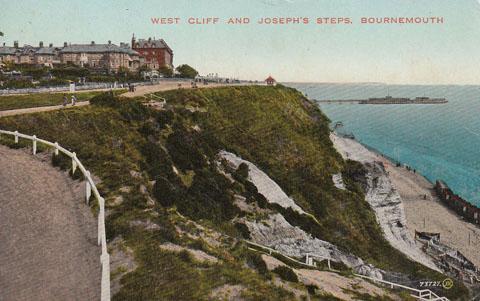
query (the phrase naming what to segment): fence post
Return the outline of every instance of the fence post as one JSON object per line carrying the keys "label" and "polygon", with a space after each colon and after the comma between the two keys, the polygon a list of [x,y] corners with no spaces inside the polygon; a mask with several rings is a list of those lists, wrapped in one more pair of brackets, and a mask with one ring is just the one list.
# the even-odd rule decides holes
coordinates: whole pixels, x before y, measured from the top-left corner
{"label": "fence post", "polygon": [[15,143],[18,143],[18,131],[15,131]]}
{"label": "fence post", "polygon": [[58,142],[55,142],[55,151],[54,152],[57,157],[59,153],[59,146]]}
{"label": "fence post", "polygon": [[90,177],[90,172],[88,171],[86,171],[86,202],[87,206],[89,204],[89,200],[91,196],[91,186],[89,181]]}
{"label": "fence post", "polygon": [[36,135],[33,135],[33,148],[32,146],[33,150],[33,155],[36,155],[37,149],[37,139]]}
{"label": "fence post", "polygon": [[101,196],[98,200],[99,206],[98,223],[98,245],[101,245],[102,239],[102,235],[104,235],[103,231],[104,229],[104,200]]}
{"label": "fence post", "polygon": [[76,157],[76,153],[74,152],[73,152],[72,161],[72,176],[75,172],[77,167]]}
{"label": "fence post", "polygon": [[110,274],[109,257],[109,253],[105,253],[100,256],[102,266],[102,270],[101,289],[101,301],[110,301]]}

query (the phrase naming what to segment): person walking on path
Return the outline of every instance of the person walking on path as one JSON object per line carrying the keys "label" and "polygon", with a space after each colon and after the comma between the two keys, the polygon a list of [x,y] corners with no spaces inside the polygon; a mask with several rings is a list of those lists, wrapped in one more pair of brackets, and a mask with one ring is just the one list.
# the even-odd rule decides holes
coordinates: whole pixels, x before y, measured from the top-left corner
{"label": "person walking on path", "polygon": [[72,106],[75,106],[77,99],[75,95],[72,95],[71,98],[71,102]]}
{"label": "person walking on path", "polygon": [[67,105],[68,101],[67,95],[64,93],[63,96],[63,107],[65,107]]}

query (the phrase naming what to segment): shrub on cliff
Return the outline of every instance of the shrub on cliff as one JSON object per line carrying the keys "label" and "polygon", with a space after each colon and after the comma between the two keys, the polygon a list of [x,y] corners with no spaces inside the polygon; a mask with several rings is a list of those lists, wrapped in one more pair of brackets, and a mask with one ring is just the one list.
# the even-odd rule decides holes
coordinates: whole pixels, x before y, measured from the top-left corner
{"label": "shrub on cliff", "polygon": [[147,120],[150,116],[151,112],[140,102],[135,100],[123,99],[118,98],[113,91],[109,91],[93,97],[90,101],[90,104],[98,106],[102,106],[114,108],[120,113],[124,120],[129,121],[142,121]]}
{"label": "shrub on cliff", "polygon": [[366,176],[367,171],[366,170],[362,163],[356,161],[350,160],[346,160],[343,171],[342,172],[342,176],[345,182],[347,189],[351,191],[358,192],[364,191],[367,187]]}
{"label": "shrub on cliff", "polygon": [[165,128],[167,124],[172,124],[173,121],[175,117],[175,115],[172,110],[168,110],[166,111],[158,111],[155,118],[158,124],[158,125],[161,129]]}
{"label": "shrub on cliff", "polygon": [[110,91],[98,95],[94,97],[90,100],[90,104],[92,105],[105,106],[113,107],[117,105],[118,104],[117,100],[112,91]]}
{"label": "shrub on cliff", "polygon": [[230,189],[231,184],[227,178],[221,174],[213,167],[200,169],[195,171],[195,175],[193,181],[186,194],[187,197],[177,205],[180,212],[195,219],[207,219],[215,222],[231,220],[240,210],[233,204],[233,194]]}
{"label": "shrub on cliff", "polygon": [[235,227],[240,234],[241,234],[242,238],[246,239],[250,239],[250,232],[247,226],[243,223],[241,223],[237,222],[236,224],[235,222]]}
{"label": "shrub on cliff", "polygon": [[177,127],[174,133],[168,136],[167,141],[167,148],[170,155],[175,165],[179,167],[182,171],[198,169],[204,167],[207,163],[205,158],[201,151],[201,144],[196,133],[189,132],[183,127]]}
{"label": "shrub on cliff", "polygon": [[169,207],[178,202],[183,196],[183,192],[180,187],[171,183],[167,178],[161,176],[157,178],[155,183],[153,187],[153,193],[155,197],[163,207]]}
{"label": "shrub on cliff", "polygon": [[247,265],[252,266],[256,269],[257,269],[260,274],[265,275],[269,275],[269,272],[266,264],[260,254],[256,253],[248,253],[246,259]]}
{"label": "shrub on cliff", "polygon": [[298,276],[296,274],[292,269],[286,266],[279,266],[274,269],[273,268],[273,272],[279,275],[281,279],[291,282],[299,282]]}
{"label": "shrub on cliff", "polygon": [[238,167],[234,173],[233,175],[236,180],[242,183],[246,183],[244,182],[247,181],[249,173],[249,168],[247,164],[242,162]]}

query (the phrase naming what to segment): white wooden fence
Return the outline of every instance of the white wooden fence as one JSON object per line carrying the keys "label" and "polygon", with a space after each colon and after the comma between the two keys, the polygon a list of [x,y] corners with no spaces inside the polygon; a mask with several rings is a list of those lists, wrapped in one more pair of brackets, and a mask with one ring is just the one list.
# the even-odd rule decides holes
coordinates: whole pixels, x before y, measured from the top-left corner
{"label": "white wooden fence", "polygon": [[[419,300],[426,301],[449,301],[449,299],[445,297],[441,297],[436,294],[432,291],[428,289],[421,290],[414,288],[380,279],[359,274],[353,273],[354,276],[369,280],[371,281],[389,286],[392,289],[396,288],[405,290],[409,292],[411,296]],[[327,260],[328,266],[329,271],[339,272],[331,267],[331,263],[329,258],[316,255],[309,253],[306,254],[306,262],[304,263],[298,260],[283,254],[276,250],[266,246],[252,242],[253,241],[244,240],[247,244],[259,248],[263,249],[269,252],[269,254],[275,253],[287,258],[292,261],[302,265],[312,267],[316,267],[316,263],[312,260],[315,258],[319,258],[321,262],[323,260]]]}
{"label": "white wooden fence", "polygon": [[413,297],[420,300],[439,301],[449,301],[449,299],[445,297],[441,297],[436,294],[432,291],[428,289],[424,289],[422,290],[410,287],[395,283],[368,276],[357,274],[354,273],[355,276],[370,280],[376,283],[379,283],[384,284],[390,287],[391,289],[398,288],[406,290],[410,292],[412,297]]}
{"label": "white wooden fence", "polygon": [[88,205],[92,192],[97,200],[99,206],[98,223],[98,243],[101,247],[101,251],[100,262],[102,267],[101,286],[101,301],[110,301],[110,261],[107,249],[105,225],[105,202],[99,193],[91,177],[90,173],[83,165],[77,157],[75,152],[71,152],[60,146],[57,142],[53,143],[36,137],[35,135],[31,136],[15,132],[0,130],[0,135],[3,134],[14,136],[15,142],[18,143],[19,138],[27,139],[32,141],[32,147],[33,155],[35,155],[37,151],[37,142],[54,148],[55,155],[57,155],[61,152],[72,159],[72,174],[78,168],[84,175],[86,182],[86,202]]}

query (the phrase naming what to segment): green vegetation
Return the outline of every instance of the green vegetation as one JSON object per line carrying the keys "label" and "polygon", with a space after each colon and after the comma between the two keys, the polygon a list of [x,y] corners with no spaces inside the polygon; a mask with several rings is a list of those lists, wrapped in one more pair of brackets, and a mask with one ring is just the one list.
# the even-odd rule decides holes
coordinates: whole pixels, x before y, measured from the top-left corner
{"label": "green vegetation", "polygon": [[[328,119],[316,106],[301,95],[298,91],[280,85],[276,87],[245,87],[192,90],[177,90],[158,93],[174,106],[180,108],[185,106],[206,108],[195,112],[183,112],[183,117],[199,125],[204,135],[210,134],[216,138],[209,142],[218,149],[226,149],[254,163],[267,173],[274,180],[308,212],[314,215],[319,222],[292,211],[282,212],[289,222],[302,228],[318,238],[329,241],[346,250],[383,269],[407,274],[418,279],[431,279],[442,280],[444,276],[411,261],[389,244],[384,238],[373,211],[365,200],[361,185],[362,168],[354,162],[344,162],[335,150],[329,138]],[[347,171],[347,184],[353,191],[342,191],[334,187],[331,176],[338,171]],[[456,291],[444,292],[452,296],[461,296],[466,294],[465,286],[459,285]]]}
{"label": "green vegetation", "polygon": [[[39,94],[17,95],[0,96],[0,111],[26,108],[48,106],[55,105],[59,105],[63,103],[63,93],[37,93]],[[105,93],[101,91],[95,91],[93,92],[79,92],[75,93],[78,101],[83,101],[90,100],[92,97]],[[115,93],[118,94],[125,92],[125,90],[116,90]],[[67,93],[69,102],[71,97],[72,93]]]}
{"label": "green vegetation", "polygon": [[198,71],[186,64],[184,64],[176,67],[176,71],[179,73],[179,77],[184,78],[194,78],[198,75]]}
{"label": "green vegetation", "polygon": [[[442,280],[443,276],[410,261],[386,242],[371,210],[356,182],[362,170],[351,162],[345,162],[335,151],[329,138],[328,120],[315,105],[294,90],[279,85],[275,87],[236,87],[189,90],[184,89],[157,93],[168,101],[165,110],[159,111],[143,106],[140,100],[123,99],[107,93],[95,96],[88,107],[1,118],[0,128],[34,134],[43,139],[59,142],[62,146],[75,151],[82,162],[93,174],[103,180],[97,185],[107,204],[107,240],[120,239],[131,249],[138,268],[130,273],[118,273],[122,287],[113,300],[208,300],[211,291],[224,285],[239,285],[243,288],[241,294],[245,300],[294,300],[293,294],[272,284],[271,275],[259,255],[253,255],[240,240],[249,235],[248,230],[233,223],[234,218],[246,215],[234,203],[235,196],[239,195],[262,208],[279,211],[293,224],[309,231],[312,235],[331,242],[382,268],[432,280]],[[217,169],[218,152],[223,149],[231,151],[263,169],[306,211],[314,215],[319,222],[307,216],[269,205],[248,179],[248,166],[242,165],[236,170],[232,170],[233,182]],[[160,248],[166,242],[202,251],[218,259],[216,263],[199,262],[187,251],[176,253]],[[352,191],[337,190],[330,176],[340,171],[348,173],[347,183]],[[452,296],[466,296],[466,290],[460,283],[447,292]],[[52,159],[54,164],[61,167],[68,164],[61,157]],[[315,300],[335,300],[330,296],[315,296]],[[1,136],[0,143],[11,144],[11,139]],[[157,226],[149,229],[140,225],[148,222]],[[208,239],[203,237],[212,231],[218,234]],[[283,276],[293,280],[284,270]]]}
{"label": "green vegetation", "polygon": [[299,282],[298,277],[294,271],[290,268],[286,266],[279,266],[274,269],[273,268],[273,272],[279,275],[282,280],[293,282]]}
{"label": "green vegetation", "polygon": [[21,71],[22,78],[11,78],[0,74],[0,81],[3,81],[3,85],[0,86],[0,89],[19,89],[24,88],[47,87],[64,86],[71,82],[79,82],[81,78],[89,82],[108,82],[106,83],[120,82],[141,81],[140,72],[129,71],[127,67],[120,67],[117,72],[112,72],[108,70],[102,70],[92,69],[85,67],[81,67],[71,64],[55,64],[53,68],[42,66],[27,64],[16,64],[9,62],[5,62],[4,71]]}
{"label": "green vegetation", "polygon": [[170,67],[166,65],[163,66],[158,69],[159,73],[165,77],[169,78],[173,76],[173,69]]}

